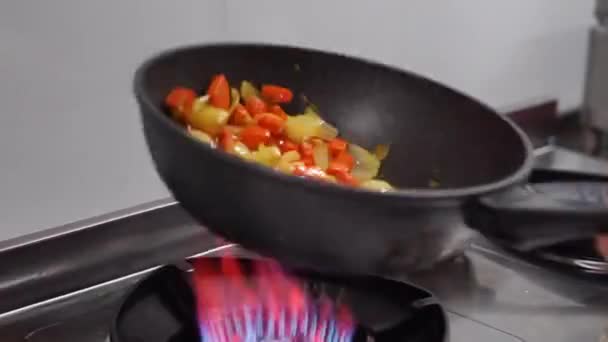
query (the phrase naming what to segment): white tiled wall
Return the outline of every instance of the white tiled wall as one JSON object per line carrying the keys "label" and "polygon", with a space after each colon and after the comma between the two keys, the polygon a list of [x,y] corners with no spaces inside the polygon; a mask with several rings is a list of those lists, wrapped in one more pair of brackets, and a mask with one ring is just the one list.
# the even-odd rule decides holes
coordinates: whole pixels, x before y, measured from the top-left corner
{"label": "white tiled wall", "polygon": [[467,0],[307,0],[181,0],[177,1],[135,0],[78,1],[74,0],[34,1],[0,1],[0,240],[162,197],[167,193],[152,169],[140,132],[131,91],[131,79],[134,68],[146,56],[160,49],[185,43],[229,40],[281,42],[334,50],[365,56],[414,70],[463,89],[497,107],[509,106],[544,95],[558,96],[566,109],[580,103],[587,29],[592,21],[593,0]]}

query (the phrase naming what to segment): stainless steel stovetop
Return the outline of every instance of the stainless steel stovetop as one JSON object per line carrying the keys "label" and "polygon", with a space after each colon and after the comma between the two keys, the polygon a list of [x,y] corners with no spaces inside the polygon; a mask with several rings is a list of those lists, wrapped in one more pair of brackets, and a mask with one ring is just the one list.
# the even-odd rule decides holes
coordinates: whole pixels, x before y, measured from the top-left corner
{"label": "stainless steel stovetop", "polygon": [[[199,227],[172,201],[160,201],[152,204],[10,241],[0,242],[0,338],[2,342],[24,341],[63,341],[98,342],[106,340],[109,325],[122,298],[132,285],[159,265],[167,263],[183,263],[185,258],[206,250],[205,254],[217,252],[219,241]],[[588,282],[549,272],[513,258],[479,238],[464,255],[440,265],[432,271],[408,279],[434,292],[449,311],[451,342],[487,341],[506,342],[575,342],[600,341],[608,324],[608,282]],[[563,150],[548,149],[539,153],[539,165],[546,167],[608,172],[608,164],[588,159],[578,154]]]}

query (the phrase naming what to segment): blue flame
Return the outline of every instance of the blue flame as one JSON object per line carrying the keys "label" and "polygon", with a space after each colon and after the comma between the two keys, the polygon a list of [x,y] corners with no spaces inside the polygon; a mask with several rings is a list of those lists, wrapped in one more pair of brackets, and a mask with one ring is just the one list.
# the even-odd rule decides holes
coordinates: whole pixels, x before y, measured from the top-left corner
{"label": "blue flame", "polygon": [[204,317],[200,317],[199,323],[201,342],[307,342],[311,341],[318,342],[352,342],[354,334],[354,328],[346,324],[340,324],[334,315],[322,319],[318,306],[313,306],[304,311],[296,313],[281,308],[277,314],[271,316],[263,306],[259,305],[254,308],[246,306],[230,309],[224,308],[219,312],[208,311]]}

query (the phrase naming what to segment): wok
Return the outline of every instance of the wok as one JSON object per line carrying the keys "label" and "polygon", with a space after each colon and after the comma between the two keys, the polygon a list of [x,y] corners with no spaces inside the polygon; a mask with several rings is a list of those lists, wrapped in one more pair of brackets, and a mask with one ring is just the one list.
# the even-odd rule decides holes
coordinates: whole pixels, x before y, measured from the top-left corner
{"label": "wok", "polygon": [[[377,274],[414,271],[429,267],[439,260],[464,248],[469,226],[490,238],[533,247],[595,234],[608,224],[608,212],[604,206],[576,202],[532,190],[526,183],[533,166],[532,148],[528,138],[512,122],[474,99],[422,76],[365,60],[315,50],[269,45],[222,44],[180,48],[162,53],[146,61],[136,72],[134,86],[146,140],[157,171],[174,196],[191,215],[214,232],[234,242],[297,267],[307,267],[327,272]],[[401,190],[389,193],[380,193],[317,182],[280,174],[270,169],[243,161],[191,139],[182,128],[168,117],[162,106],[163,97],[177,84],[204,90],[213,74],[222,72],[233,82],[244,80],[285,85],[317,105],[325,119],[334,124],[347,139],[369,148],[377,144],[391,143],[391,152],[383,164],[382,176]],[[288,112],[304,109],[303,98],[297,95]],[[440,188],[429,188],[429,179],[439,179]],[[601,183],[594,183],[594,191],[606,191]]]}

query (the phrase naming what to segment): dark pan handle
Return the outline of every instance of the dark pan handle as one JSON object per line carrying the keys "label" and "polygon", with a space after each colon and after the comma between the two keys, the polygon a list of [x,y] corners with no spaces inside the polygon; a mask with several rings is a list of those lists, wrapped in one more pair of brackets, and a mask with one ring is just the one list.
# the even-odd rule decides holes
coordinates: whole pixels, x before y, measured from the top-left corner
{"label": "dark pan handle", "polygon": [[533,173],[530,183],[514,187],[507,191],[482,197],[468,202],[465,206],[465,220],[469,226],[479,231],[490,239],[520,250],[530,250],[555,244],[561,242],[590,238],[602,233],[608,233],[608,176],[582,174],[568,171],[538,170]]}

